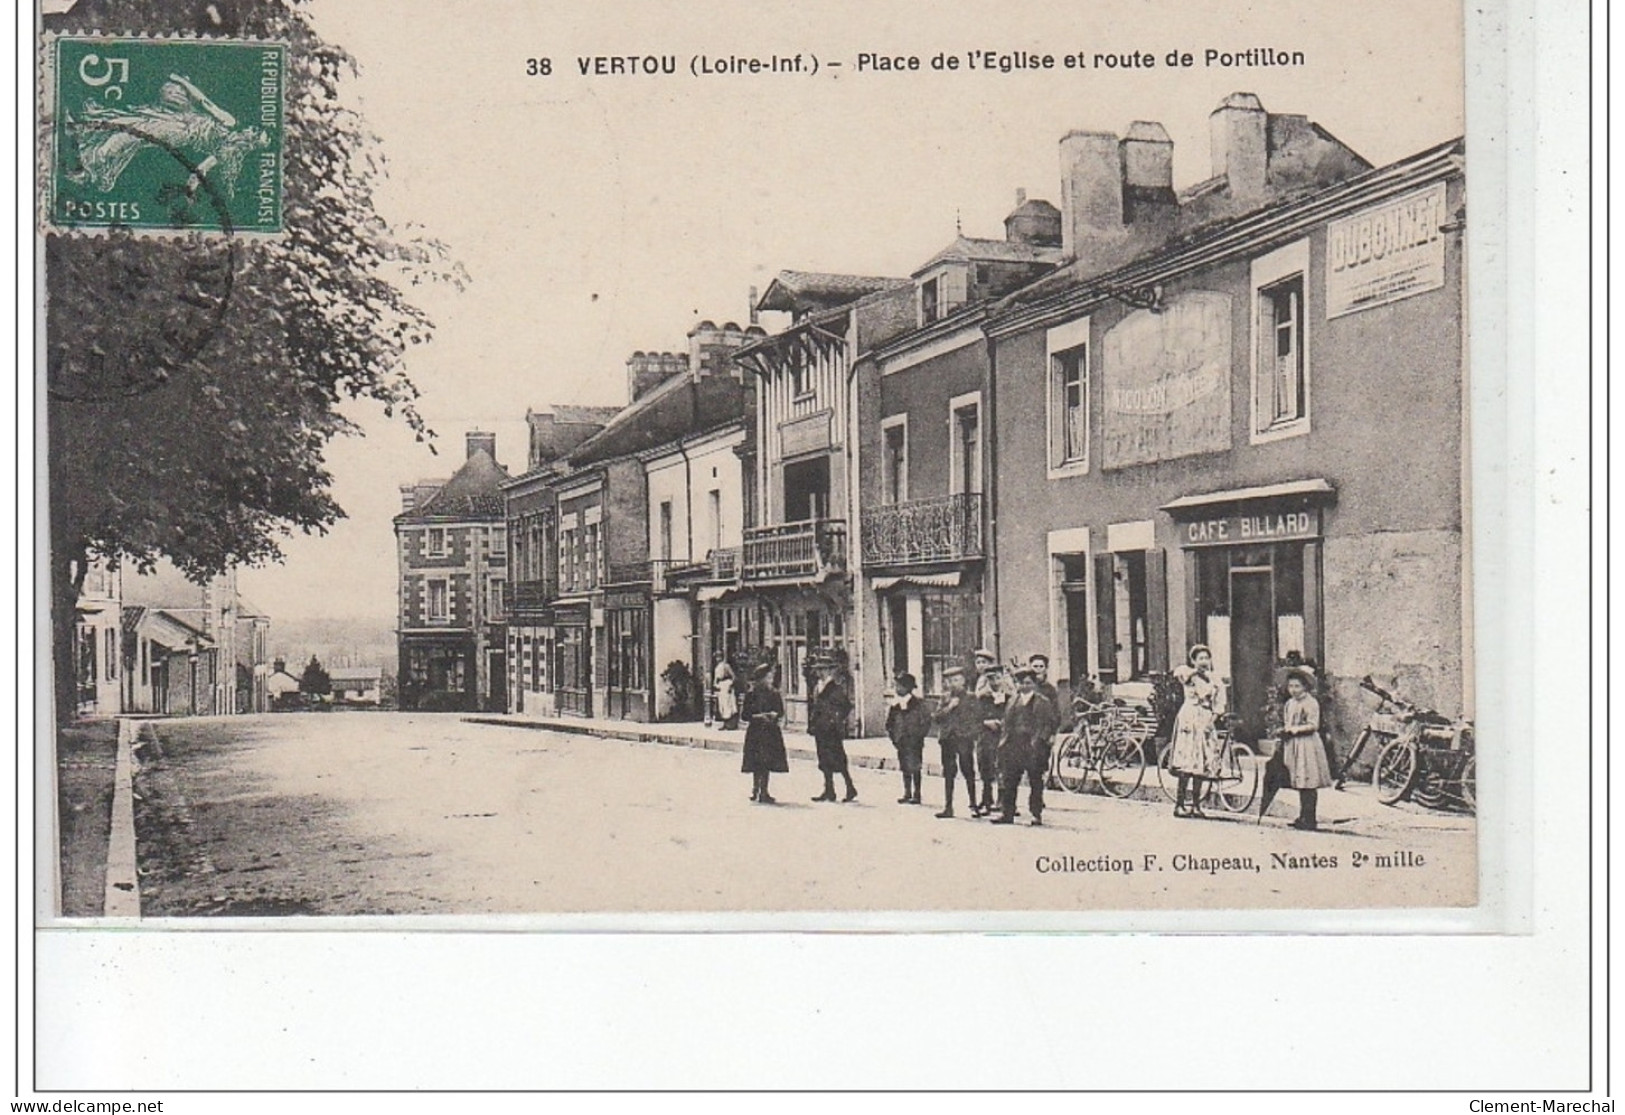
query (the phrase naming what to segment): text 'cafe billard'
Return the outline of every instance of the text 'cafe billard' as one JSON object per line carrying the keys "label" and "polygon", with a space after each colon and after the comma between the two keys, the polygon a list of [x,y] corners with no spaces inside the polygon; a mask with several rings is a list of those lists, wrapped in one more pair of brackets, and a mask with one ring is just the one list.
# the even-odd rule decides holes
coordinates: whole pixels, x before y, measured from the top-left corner
{"label": "text 'cafe billard'", "polygon": [[1231,678],[1231,699],[1238,737],[1254,738],[1263,731],[1263,714],[1279,661],[1294,653],[1318,662],[1324,661],[1320,582],[1322,510],[1308,501],[1331,496],[1331,486],[1322,481],[1282,486],[1291,496],[1257,499],[1235,492],[1176,500],[1162,508],[1173,517],[1184,558],[1187,644],[1204,643],[1212,649],[1218,674]]}

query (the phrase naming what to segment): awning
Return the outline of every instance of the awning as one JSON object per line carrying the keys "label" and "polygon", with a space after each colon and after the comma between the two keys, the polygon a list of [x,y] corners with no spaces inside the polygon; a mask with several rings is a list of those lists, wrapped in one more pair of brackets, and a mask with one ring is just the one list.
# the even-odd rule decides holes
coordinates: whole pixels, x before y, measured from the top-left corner
{"label": "awning", "polygon": [[961,580],[961,571],[938,573],[920,573],[878,577],[874,578],[872,584],[875,591],[883,591],[902,585],[943,588],[959,587]]}
{"label": "awning", "polygon": [[702,585],[697,589],[696,600],[701,603],[721,600],[731,592],[735,590],[737,586],[731,585]]}
{"label": "awning", "polygon": [[1268,485],[1226,490],[1178,498],[1161,506],[1161,510],[1172,513],[1205,509],[1218,505],[1294,497],[1306,498],[1335,496],[1336,489],[1323,477]]}

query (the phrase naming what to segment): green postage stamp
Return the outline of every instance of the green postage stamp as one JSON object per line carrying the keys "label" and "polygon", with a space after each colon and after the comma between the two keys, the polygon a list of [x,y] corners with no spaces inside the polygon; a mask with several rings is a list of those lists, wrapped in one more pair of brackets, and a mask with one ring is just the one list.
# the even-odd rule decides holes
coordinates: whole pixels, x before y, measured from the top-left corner
{"label": "green postage stamp", "polygon": [[283,230],[283,162],[287,45],[279,42],[62,36],[48,41],[46,53],[50,143],[47,220],[58,229],[124,227],[134,230],[199,231],[229,234],[277,234]]}

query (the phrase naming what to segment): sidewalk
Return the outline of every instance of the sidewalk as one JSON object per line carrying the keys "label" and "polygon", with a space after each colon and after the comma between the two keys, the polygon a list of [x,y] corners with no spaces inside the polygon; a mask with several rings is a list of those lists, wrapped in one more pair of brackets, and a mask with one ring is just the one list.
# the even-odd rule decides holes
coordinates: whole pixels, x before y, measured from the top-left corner
{"label": "sidewalk", "polygon": [[[655,723],[574,717],[536,717],[512,715],[463,716],[466,723],[541,730],[738,753],[743,751],[744,730],[729,732],[692,722]],[[1381,804],[1368,782],[1350,782],[1344,791],[1325,789],[1320,793],[1319,814],[1326,823],[1373,822],[1383,825],[1396,822],[1411,827],[1461,830],[1473,827],[1476,819],[1470,814],[1431,810],[1407,801],[1391,806]],[[849,762],[854,767],[893,771],[898,770],[896,751],[887,737],[867,737],[845,741]],[[789,759],[816,762],[816,754],[811,735],[786,730],[785,739]],[[1153,767],[1131,800],[1162,803],[1166,800]],[[1297,814],[1297,794],[1284,789],[1271,807],[1269,816],[1289,818]],[[930,778],[942,777],[935,739],[928,740],[922,774]],[[1051,790],[1065,800],[1065,791]],[[1256,803],[1249,812],[1256,816]]]}
{"label": "sidewalk", "polygon": [[[631,721],[574,717],[535,717],[511,715],[463,716],[464,722],[560,732],[665,744],[708,750],[743,752],[744,728],[729,732],[694,722],[646,723]],[[866,737],[846,740],[847,753],[851,766],[894,771],[898,768],[896,750],[887,737]],[[816,762],[816,754],[812,737],[805,732],[785,731],[784,738],[789,758]],[[928,744],[923,774],[940,777],[940,766],[929,757],[935,748]]]}

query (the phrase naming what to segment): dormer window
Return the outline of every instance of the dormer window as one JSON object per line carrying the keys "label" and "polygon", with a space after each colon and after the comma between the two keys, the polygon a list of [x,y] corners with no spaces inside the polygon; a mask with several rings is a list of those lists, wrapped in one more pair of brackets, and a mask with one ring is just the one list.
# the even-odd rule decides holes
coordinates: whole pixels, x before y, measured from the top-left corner
{"label": "dormer window", "polygon": [[922,283],[920,290],[920,307],[922,324],[928,324],[934,322],[941,316],[940,310],[939,279],[933,278]]}

